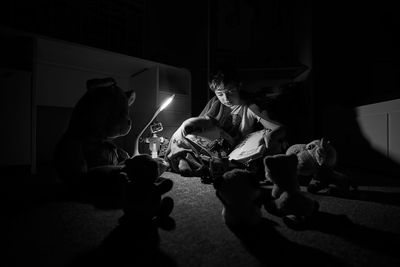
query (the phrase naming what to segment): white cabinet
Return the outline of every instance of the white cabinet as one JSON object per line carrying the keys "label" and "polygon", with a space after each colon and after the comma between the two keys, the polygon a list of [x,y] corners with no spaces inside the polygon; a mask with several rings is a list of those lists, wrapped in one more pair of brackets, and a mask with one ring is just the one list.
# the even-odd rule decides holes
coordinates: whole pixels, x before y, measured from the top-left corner
{"label": "white cabinet", "polygon": [[372,104],[361,106],[357,108],[358,118],[357,118],[362,132],[369,142],[370,142],[371,146],[395,162],[400,164],[400,99],[396,99],[388,101]]}
{"label": "white cabinet", "polygon": [[30,165],[31,163],[31,108],[31,83],[32,73],[28,71],[12,69],[6,69],[2,68],[0,71],[0,119],[1,126],[0,137],[0,148],[1,146],[0,161],[1,165],[9,166],[12,165]]}
{"label": "white cabinet", "polygon": [[[0,71],[1,78],[0,82],[1,90],[0,97],[1,115],[0,119],[2,124],[1,143],[3,150],[1,154],[1,165],[31,165],[32,172],[36,173],[36,165],[52,165],[54,147],[67,127],[73,107],[86,90],[86,80],[94,78],[113,77],[121,88],[125,90],[135,89],[137,95],[136,102],[132,108],[133,126],[131,134],[118,142],[129,149],[130,142],[153,113],[162,100],[170,94],[176,94],[175,101],[157,119],[163,122],[166,129],[162,136],[167,137],[183,120],[191,114],[191,99],[190,72],[186,69],[103,50],[40,36],[28,35],[31,42],[30,48],[34,50],[31,54],[28,61],[32,67],[32,71]],[[17,53],[24,54],[24,50]]]}
{"label": "white cabinet", "polygon": [[[148,69],[132,77],[130,83],[132,88],[137,92],[136,96],[136,100],[131,110],[131,115],[133,124],[130,134],[125,138],[124,146],[129,151],[133,151],[134,141],[137,136],[150,120],[159,106],[171,95],[175,94],[175,98],[154,120],[162,123],[164,130],[157,135],[169,138],[185,119],[191,117],[191,79],[190,72],[185,69],[165,66],[156,66]],[[139,150],[142,153],[150,153],[148,145],[144,143],[140,143]],[[149,128],[141,135],[144,139],[150,135]]]}

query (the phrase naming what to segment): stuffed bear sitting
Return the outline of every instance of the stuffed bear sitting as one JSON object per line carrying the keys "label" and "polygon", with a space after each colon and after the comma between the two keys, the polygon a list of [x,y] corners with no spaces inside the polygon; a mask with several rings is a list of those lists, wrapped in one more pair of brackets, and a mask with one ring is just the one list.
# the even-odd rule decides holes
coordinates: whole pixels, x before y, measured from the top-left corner
{"label": "stuffed bear sitting", "polygon": [[298,160],[296,155],[277,154],[272,156],[266,156],[264,159],[265,172],[266,178],[273,182],[272,194],[272,200],[265,203],[265,209],[269,212],[283,217],[283,221],[289,226],[294,228],[299,227],[305,223],[307,219],[311,217],[319,208],[319,204],[318,202],[307,197],[301,192],[297,175],[297,170]]}
{"label": "stuffed bear sitting", "polygon": [[331,143],[323,138],[311,141],[309,144],[296,144],[289,147],[286,152],[287,155],[293,154],[297,155],[298,161],[297,171],[299,175],[306,176],[312,176],[312,178],[308,185],[307,189],[310,193],[329,192],[331,184],[344,193],[349,190],[351,186],[356,187],[347,176],[334,170],[337,160],[337,153],[335,149],[331,144]]}
{"label": "stuffed bear sitting", "polygon": [[261,223],[261,207],[262,203],[261,198],[261,191],[259,185],[259,179],[254,174],[247,170],[239,169],[234,169],[224,173],[222,176],[218,176],[214,182],[214,187],[216,190],[216,195],[223,204],[222,215],[225,223],[231,227],[251,227]]}
{"label": "stuffed bear sitting", "polygon": [[135,94],[133,90],[124,92],[116,83],[113,78],[104,78],[102,79],[94,79],[88,80],[86,84],[87,90],[85,94],[81,97],[74,108],[66,131],[57,145],[54,154],[54,161],[58,174],[62,181],[74,189],[77,189],[85,191],[82,195],[88,196],[88,191],[98,199],[106,199],[107,195],[111,197],[120,196],[120,191],[127,179],[121,172],[124,160],[129,159],[129,154],[114,144],[112,140],[125,135],[131,130],[131,121],[129,115],[129,109],[135,99]]}
{"label": "stuffed bear sitting", "polygon": [[[120,266],[141,266],[145,261],[150,267],[154,263],[160,260],[158,256],[160,238],[158,230],[160,228],[164,230],[172,230],[175,226],[174,220],[169,216],[173,209],[174,203],[171,197],[162,197],[162,195],[170,191],[173,185],[172,180],[160,177],[160,172],[163,172],[162,162],[157,161],[147,154],[139,154],[125,161],[125,166],[123,170],[127,175],[129,179],[124,196],[123,211],[124,212],[117,225],[104,240],[100,249],[102,259],[111,260],[106,265],[115,265],[121,262]],[[162,266],[160,265],[154,264],[154,266]]]}
{"label": "stuffed bear sitting", "polygon": [[125,161],[125,167],[123,170],[126,172],[130,182],[129,182],[125,196],[125,200],[123,208],[124,216],[120,219],[133,222],[136,224],[143,224],[147,225],[152,224],[163,229],[167,230],[174,226],[169,216],[173,209],[174,205],[173,199],[170,197],[163,197],[161,196],[172,189],[173,184],[172,180],[160,177],[160,166],[163,163],[153,159],[149,154],[139,154]]}

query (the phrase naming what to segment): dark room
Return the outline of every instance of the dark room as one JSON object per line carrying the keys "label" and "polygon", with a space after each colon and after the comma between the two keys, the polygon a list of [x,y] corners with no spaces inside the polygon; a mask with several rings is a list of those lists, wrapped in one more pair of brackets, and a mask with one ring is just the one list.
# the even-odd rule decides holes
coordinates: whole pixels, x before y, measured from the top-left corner
{"label": "dark room", "polygon": [[347,266],[352,267],[379,266],[400,267],[400,81],[400,18],[394,1],[234,0],[171,1],[151,0],[3,0],[0,5],[0,139],[2,151],[0,155],[1,193],[4,215],[1,223],[3,247],[2,266],[74,267],[79,266],[217,266]]}

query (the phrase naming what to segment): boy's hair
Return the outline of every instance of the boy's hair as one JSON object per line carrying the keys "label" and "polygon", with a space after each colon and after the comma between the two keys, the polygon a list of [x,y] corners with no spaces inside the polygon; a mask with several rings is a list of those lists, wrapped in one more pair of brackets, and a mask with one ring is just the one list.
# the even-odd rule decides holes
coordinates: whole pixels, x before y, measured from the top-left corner
{"label": "boy's hair", "polygon": [[238,74],[235,69],[229,68],[225,68],[227,69],[219,69],[214,72],[211,76],[211,81],[210,79],[209,85],[210,89],[215,92],[217,90],[224,90],[224,88],[228,85],[234,86],[238,88],[238,90],[241,83]]}

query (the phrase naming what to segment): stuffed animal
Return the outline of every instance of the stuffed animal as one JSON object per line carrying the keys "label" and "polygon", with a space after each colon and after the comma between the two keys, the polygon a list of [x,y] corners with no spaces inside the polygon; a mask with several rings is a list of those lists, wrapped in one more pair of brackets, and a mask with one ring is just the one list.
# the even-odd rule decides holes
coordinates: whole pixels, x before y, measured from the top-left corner
{"label": "stuffed animal", "polygon": [[173,199],[167,196],[162,198],[162,195],[170,191],[173,185],[172,180],[159,177],[160,171],[159,164],[163,164],[147,154],[139,154],[125,161],[125,166],[123,170],[129,178],[129,182],[126,191],[122,217],[118,220],[118,224],[106,237],[99,248],[99,258],[102,258],[101,266],[105,265],[109,266],[117,264],[123,266],[143,266],[144,262],[149,266],[164,266],[165,262],[158,264],[162,255],[158,254],[159,250],[160,237],[158,229],[172,230],[175,225],[174,220],[169,216],[173,209],[174,204]]}
{"label": "stuffed animal", "polygon": [[266,178],[273,182],[272,194],[272,200],[265,203],[266,210],[273,214],[275,214],[283,217],[283,221],[289,226],[294,227],[299,227],[319,209],[319,203],[316,201],[307,197],[301,192],[298,180],[297,171],[298,159],[295,155],[276,154],[278,155],[266,156],[264,159],[265,172]]}
{"label": "stuffed animal", "polygon": [[169,215],[173,209],[174,203],[172,197],[162,197],[162,195],[170,191],[173,185],[172,180],[160,177],[160,165],[163,164],[147,154],[139,154],[125,161],[125,168],[124,168],[130,181],[125,196],[126,200],[123,207],[124,215],[124,220],[135,222],[135,224],[153,224],[164,229],[169,229],[171,221]]}
{"label": "stuffed animal", "polygon": [[289,147],[286,152],[287,155],[291,154],[295,154],[298,159],[297,171],[299,175],[306,176],[312,176],[312,178],[308,185],[307,190],[312,193],[316,193],[328,190],[327,192],[329,192],[330,185],[333,185],[342,191],[348,191],[350,187],[350,181],[347,176],[334,170],[337,160],[337,153],[335,149],[331,144],[331,143],[323,138],[311,141],[309,144],[296,144]]}
{"label": "stuffed animal", "polygon": [[261,192],[259,186],[259,180],[254,174],[246,170],[240,169],[233,169],[226,172],[221,176],[218,176],[214,182],[214,188],[215,186],[217,196],[223,204],[222,214],[224,222],[229,226],[234,227],[240,226],[251,227],[257,225],[261,220]]}
{"label": "stuffed animal", "polygon": [[80,98],[74,108],[66,131],[56,146],[54,158],[59,177],[65,182],[69,184],[73,184],[81,182],[83,176],[90,170],[95,167],[112,166],[117,166],[122,162],[129,157],[128,153],[115,145],[112,140],[125,135],[130,131],[131,125],[131,121],[129,115],[129,108],[133,103],[135,99],[135,93],[132,91],[125,92],[117,86],[114,78],[105,78],[103,79],[94,79],[88,80],[86,84],[87,90],[85,94]]}
{"label": "stuffed animal", "polygon": [[128,134],[131,128],[131,121],[129,115],[129,109],[135,99],[135,91],[124,91],[118,86],[113,78],[104,78],[102,79],[91,79],[86,82],[87,91],[79,100],[74,108],[67,129],[57,144],[54,154],[54,161],[59,178],[75,192],[96,204],[101,205],[115,201],[112,205],[119,205],[124,185],[127,181],[127,177],[121,171],[125,159],[130,158],[128,153],[115,145],[113,141],[117,138]]}

